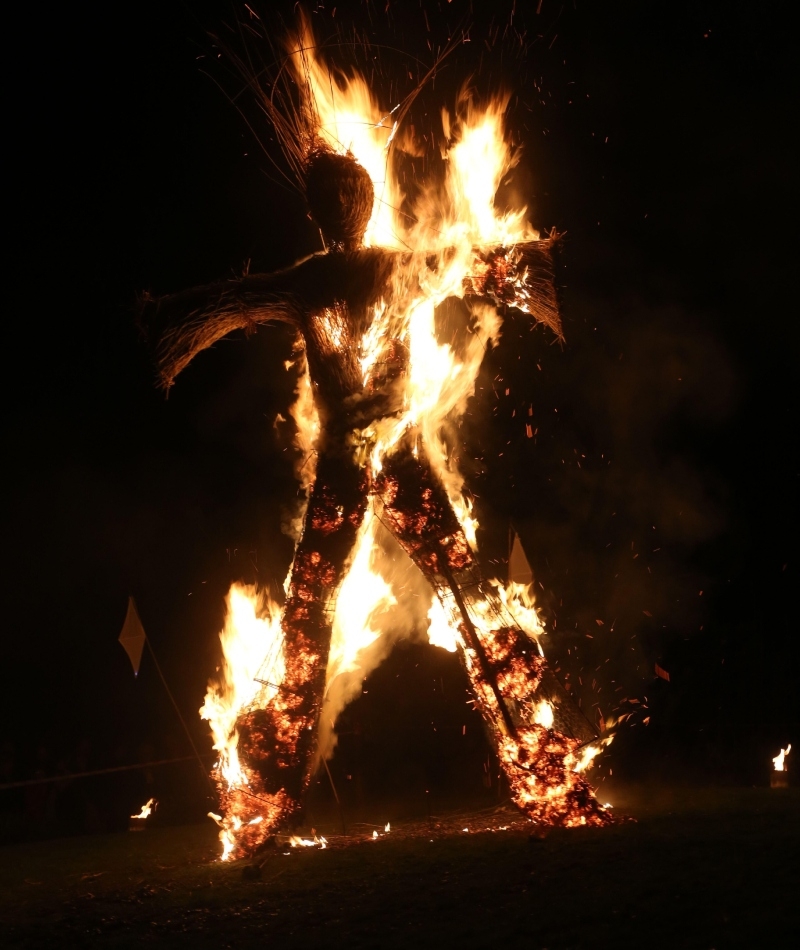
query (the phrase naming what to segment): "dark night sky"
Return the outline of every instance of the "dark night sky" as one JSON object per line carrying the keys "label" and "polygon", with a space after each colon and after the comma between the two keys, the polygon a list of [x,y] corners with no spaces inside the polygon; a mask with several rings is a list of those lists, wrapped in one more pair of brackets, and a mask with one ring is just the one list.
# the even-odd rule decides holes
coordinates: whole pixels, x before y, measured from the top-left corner
{"label": "dark night sky", "polygon": [[[651,724],[631,729],[615,754],[626,770],[693,767],[708,754],[713,775],[761,780],[765,757],[798,736],[796,623],[790,621],[790,596],[796,589],[796,305],[794,301],[796,182],[788,13],[779,3],[561,3],[517,4],[512,27],[525,38],[525,57],[512,30],[489,50],[490,23],[510,24],[512,2],[475,3],[469,42],[456,50],[430,100],[446,103],[457,78],[473,72],[482,91],[504,82],[514,93],[510,115],[526,149],[515,187],[528,197],[535,225],[564,231],[565,349],[520,321],[509,321],[503,343],[488,359],[467,428],[472,483],[483,517],[487,557],[498,552],[510,518],[518,525],[533,563],[556,654],[573,678],[596,679],[600,708],[610,710],[609,696],[649,697]],[[281,507],[294,493],[289,454],[271,426],[291,391],[282,366],[291,341],[278,329],[223,343],[196,361],[165,402],[132,322],[139,291],[168,292],[231,273],[251,258],[253,270],[271,270],[317,248],[297,195],[280,188],[239,115],[203,70],[237,90],[206,36],[243,9],[239,4],[170,2],[62,7],[39,22],[30,17],[13,29],[19,65],[10,91],[7,188],[10,298],[6,305],[6,440],[3,579],[4,731],[23,761],[37,740],[61,747],[92,735],[102,757],[123,742],[131,759],[138,742],[174,732],[172,714],[146,661],[137,683],[116,640],[131,591],[183,708],[195,710],[215,665],[224,591],[234,578],[281,579],[291,552],[279,529]],[[416,2],[382,4],[345,3],[316,17],[324,32],[347,31],[352,9],[370,35],[425,60],[473,5],[427,3],[430,32]],[[526,440],[520,414],[533,404],[537,439]],[[671,671],[671,684],[653,680],[655,661]],[[384,68],[406,59],[389,50]]]}

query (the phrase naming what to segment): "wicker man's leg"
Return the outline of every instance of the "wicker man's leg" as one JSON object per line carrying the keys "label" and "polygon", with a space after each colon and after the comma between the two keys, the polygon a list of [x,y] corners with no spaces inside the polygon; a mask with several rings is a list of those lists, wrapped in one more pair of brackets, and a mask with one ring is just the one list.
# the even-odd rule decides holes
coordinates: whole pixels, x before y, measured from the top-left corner
{"label": "wicker man's leg", "polygon": [[[483,581],[476,561],[442,486],[426,459],[401,450],[387,460],[374,488],[382,503],[382,519],[430,582],[436,594],[463,638],[462,656],[473,691],[517,805],[533,818],[559,824],[605,823],[610,818],[597,803],[590,787],[575,770],[574,750],[593,735],[571,699],[550,670],[536,643],[515,623],[494,589]],[[554,722],[548,726],[536,722],[541,700],[547,700],[554,712]]]}
{"label": "wicker man's leg", "polygon": [[260,794],[273,805],[268,820],[272,827],[283,825],[298,811],[310,777],[309,770],[324,687],[336,592],[343,578],[366,507],[366,485],[363,472],[346,456],[319,459],[316,481],[309,500],[303,534],[295,555],[282,620],[284,639],[285,674],[279,688],[265,707],[248,710],[237,724],[240,735],[239,747],[244,761],[259,776]]}

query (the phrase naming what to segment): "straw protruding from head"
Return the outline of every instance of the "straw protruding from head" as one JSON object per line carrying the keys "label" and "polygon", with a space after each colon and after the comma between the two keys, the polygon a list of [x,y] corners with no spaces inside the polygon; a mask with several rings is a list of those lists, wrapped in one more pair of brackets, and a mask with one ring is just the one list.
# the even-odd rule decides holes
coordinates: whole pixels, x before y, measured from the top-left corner
{"label": "straw protruding from head", "polygon": [[374,201],[374,188],[369,174],[350,153],[343,155],[323,148],[313,151],[305,165],[305,186],[307,203],[312,216],[319,226],[326,242],[331,246],[349,249],[358,247],[362,242],[372,213]]}

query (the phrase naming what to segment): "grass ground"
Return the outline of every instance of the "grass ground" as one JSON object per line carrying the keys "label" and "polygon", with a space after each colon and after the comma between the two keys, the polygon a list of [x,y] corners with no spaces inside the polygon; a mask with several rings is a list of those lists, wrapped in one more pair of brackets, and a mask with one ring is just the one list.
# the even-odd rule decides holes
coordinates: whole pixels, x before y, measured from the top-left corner
{"label": "grass ground", "polygon": [[617,809],[638,819],[609,829],[554,830],[543,840],[531,839],[526,828],[481,833],[481,820],[471,820],[472,833],[445,833],[425,823],[405,830],[401,827],[375,841],[333,842],[328,850],[279,848],[266,859],[259,880],[244,881],[241,865],[217,863],[216,828],[209,824],[15,845],[0,849],[0,913],[4,946],[29,948],[162,946],[169,947],[393,947],[668,948],[785,947],[796,946],[800,900],[800,795],[797,790],[743,789],[621,789],[611,796]]}

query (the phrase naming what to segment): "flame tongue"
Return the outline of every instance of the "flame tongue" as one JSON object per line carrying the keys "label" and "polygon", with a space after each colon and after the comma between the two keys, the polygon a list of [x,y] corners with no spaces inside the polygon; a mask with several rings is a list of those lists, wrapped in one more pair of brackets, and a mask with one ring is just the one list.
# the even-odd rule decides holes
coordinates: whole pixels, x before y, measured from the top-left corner
{"label": "flame tongue", "polygon": [[791,750],[791,744],[789,744],[786,749],[781,749],[778,755],[772,759],[775,771],[785,771],[785,759]]}
{"label": "flame tongue", "polygon": [[278,693],[284,679],[283,635],[280,624],[280,608],[265,595],[259,595],[254,587],[234,583],[228,595],[226,623],[220,637],[223,653],[223,660],[218,679],[210,683],[200,715],[210,723],[214,748],[219,756],[213,773],[219,787],[223,816],[210,814],[219,825],[224,861],[239,851],[251,850],[267,837],[288,806],[285,796],[267,796],[257,775],[239,756],[240,723],[248,710],[265,708]]}
{"label": "flame tongue", "polygon": [[151,815],[157,804],[155,798],[150,798],[142,807],[139,814],[129,816],[133,819],[140,820],[145,820]]}

